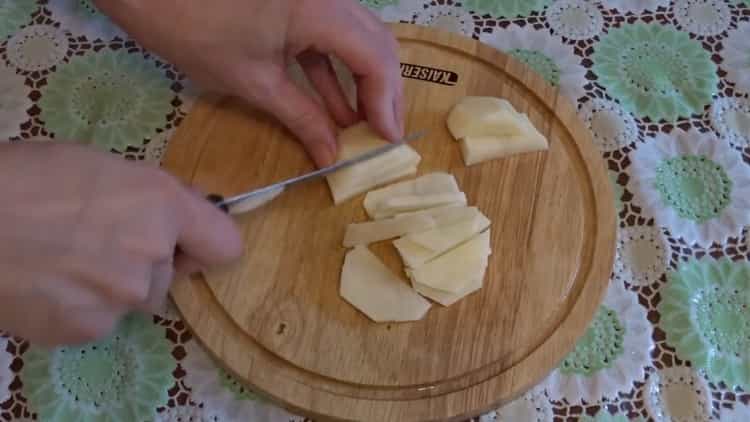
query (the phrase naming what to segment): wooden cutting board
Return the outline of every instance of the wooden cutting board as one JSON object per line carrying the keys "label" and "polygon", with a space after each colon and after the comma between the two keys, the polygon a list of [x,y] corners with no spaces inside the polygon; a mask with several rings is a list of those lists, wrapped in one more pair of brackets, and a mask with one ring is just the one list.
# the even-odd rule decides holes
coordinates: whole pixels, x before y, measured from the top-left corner
{"label": "wooden cutting board", "polygon": [[[498,51],[466,38],[429,29],[400,24],[392,26],[399,39],[407,107],[407,132],[427,128],[429,136],[413,144],[423,159],[418,172],[447,171],[454,174],[469,200],[492,220],[492,254],[484,287],[451,307],[434,306],[422,321],[398,324],[374,324],[338,295],[340,269],[346,251],[341,245],[346,224],[366,220],[361,197],[335,207],[324,180],[292,188],[265,207],[238,218],[246,241],[246,256],[238,263],[189,280],[176,280],[171,294],[189,327],[217,360],[238,378],[291,409],[317,419],[385,421],[450,420],[471,417],[519,396],[544,378],[572,348],[584,332],[603,295],[613,263],[615,235],[614,200],[605,167],[574,107],[528,68]],[[312,170],[311,162],[289,133],[268,117],[229,99],[205,98],[199,101],[171,141],[164,162],[165,168],[203,191],[232,195]],[[451,139],[444,122],[451,107],[465,95],[500,96],[522,110],[550,140],[550,151],[524,154],[465,168],[457,143]],[[401,272],[401,263],[391,245],[385,242],[371,247],[393,270]]]}

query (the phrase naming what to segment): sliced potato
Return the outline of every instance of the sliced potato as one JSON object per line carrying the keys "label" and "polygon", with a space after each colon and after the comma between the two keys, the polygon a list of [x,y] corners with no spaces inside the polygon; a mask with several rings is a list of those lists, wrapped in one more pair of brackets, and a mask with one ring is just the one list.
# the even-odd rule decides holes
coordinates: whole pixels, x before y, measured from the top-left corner
{"label": "sliced potato", "polygon": [[483,286],[483,277],[469,281],[462,289],[455,293],[452,293],[442,290],[432,288],[428,286],[413,282],[412,283],[413,288],[420,294],[446,307],[451,305],[468,295],[482,288]]}
{"label": "sliced potato", "polygon": [[502,99],[490,97],[464,97],[452,110],[448,118],[448,126],[454,138],[459,141],[464,161],[467,166],[510,155],[548,149],[548,141],[534,126],[525,114],[516,112],[508,102]]}
{"label": "sliced potato", "polygon": [[405,237],[417,244],[433,251],[438,254],[445,252],[453,248],[476,235],[490,226],[490,222],[485,215],[477,210],[473,218],[462,220],[450,225],[439,226],[425,231],[413,231]]}
{"label": "sliced potato", "polygon": [[490,226],[490,221],[477,209],[473,207],[467,207],[463,209],[473,211],[460,220],[455,220],[449,224],[441,225],[439,219],[435,219],[436,227],[426,232],[418,232],[396,239],[393,243],[405,265],[411,268],[416,268],[470,239]]}
{"label": "sliced potato", "polygon": [[379,189],[368,192],[364,200],[364,206],[366,211],[371,218],[375,217],[378,207],[386,200],[400,196],[411,195],[428,195],[446,193],[456,193],[460,192],[454,176],[443,172],[433,172],[421,176],[414,179],[392,184]]}
{"label": "sliced potato", "polygon": [[413,321],[422,319],[431,306],[430,302],[425,299],[387,268],[366,246],[361,245],[354,248],[346,254],[341,276],[340,293],[342,298],[359,310],[375,322],[396,322]]}
{"label": "sliced potato", "polygon": [[375,219],[391,217],[401,213],[409,212],[449,205],[460,205],[465,206],[467,203],[466,195],[462,192],[455,193],[446,193],[427,195],[408,195],[395,197],[386,199],[378,208],[375,213]]}
{"label": "sliced potato", "polygon": [[482,276],[488,263],[488,257],[491,253],[490,246],[490,230],[487,230],[448,252],[418,267],[410,269],[407,273],[414,282],[433,288],[453,293],[458,293],[471,281]]}
{"label": "sliced potato", "polygon": [[517,154],[536,151],[547,150],[548,146],[547,139],[529,122],[527,116],[523,116],[525,131],[522,135],[499,137],[466,137],[460,140],[460,147],[464,161],[467,166],[502,157]]}
{"label": "sliced potato", "polygon": [[473,207],[456,204],[447,205],[421,210],[397,214],[394,218],[406,217],[416,215],[428,216],[434,219],[437,227],[451,225],[460,221],[473,219],[479,211],[477,207]]}
{"label": "sliced potato", "polygon": [[416,268],[422,265],[431,259],[435,258],[438,254],[433,251],[432,249],[426,248],[406,238],[402,237],[393,241],[393,244],[397,250],[404,264],[408,268]]}
{"label": "sliced potato", "polygon": [[347,226],[343,243],[343,247],[351,247],[362,244],[367,244],[397,237],[412,233],[427,231],[435,227],[435,221],[431,217],[422,215],[414,215],[400,218],[392,218],[360,223],[352,223]]}
{"label": "sliced potato", "polygon": [[[418,153],[408,145],[401,145],[379,156],[355,165],[340,170],[326,177],[334,202],[339,204],[357,195],[375,187],[391,182],[414,172],[421,159]],[[366,122],[361,122],[341,131],[339,138],[339,150],[338,161],[355,157],[373,149],[386,145],[388,142],[374,132]]]}
{"label": "sliced potato", "polygon": [[523,133],[517,113],[507,100],[492,97],[476,96],[469,96],[464,98],[454,106],[447,118],[447,127],[456,140],[468,137],[486,136],[497,137],[519,135]]}

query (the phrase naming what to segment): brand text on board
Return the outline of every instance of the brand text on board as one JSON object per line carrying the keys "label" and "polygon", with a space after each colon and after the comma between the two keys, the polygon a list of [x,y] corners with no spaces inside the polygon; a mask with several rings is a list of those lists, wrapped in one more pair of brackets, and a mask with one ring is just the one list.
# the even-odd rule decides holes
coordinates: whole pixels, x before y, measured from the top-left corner
{"label": "brand text on board", "polygon": [[400,68],[402,77],[441,84],[443,85],[452,86],[456,85],[458,81],[458,76],[455,72],[424,66],[405,63],[401,63]]}

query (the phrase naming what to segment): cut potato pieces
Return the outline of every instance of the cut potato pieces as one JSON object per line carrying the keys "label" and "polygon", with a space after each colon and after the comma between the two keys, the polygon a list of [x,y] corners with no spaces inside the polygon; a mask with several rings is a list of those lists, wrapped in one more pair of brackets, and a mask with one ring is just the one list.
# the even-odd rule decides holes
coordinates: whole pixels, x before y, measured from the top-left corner
{"label": "cut potato pieces", "polygon": [[423,232],[416,232],[398,239],[393,242],[406,267],[416,268],[470,239],[490,226],[490,220],[474,207],[465,207],[469,212],[465,213],[464,219],[455,221],[450,224],[441,224],[436,221],[436,228]]}
{"label": "cut potato pieces", "polygon": [[368,192],[364,200],[364,207],[368,215],[372,218],[374,218],[378,209],[384,201],[396,197],[410,195],[429,195],[445,193],[459,193],[460,191],[454,176],[443,172],[432,172],[414,179],[392,184],[382,188]]}
{"label": "cut potato pieces", "polygon": [[[379,156],[340,170],[326,177],[334,202],[339,204],[357,195],[405,176],[415,174],[417,166],[421,160],[419,154],[408,145],[401,145]],[[366,122],[361,122],[341,131],[339,138],[339,154],[337,160],[341,161],[358,156],[368,151],[388,144],[388,142],[374,132]]]}
{"label": "cut potato pieces", "polygon": [[422,319],[431,306],[430,302],[420,295],[392,272],[365,246],[360,245],[348,252],[345,258],[341,276],[340,293],[342,298],[359,310],[375,322],[402,322]]}
{"label": "cut potato pieces", "polygon": [[456,193],[446,193],[427,195],[408,195],[389,198],[384,201],[375,212],[375,218],[380,219],[394,216],[398,214],[449,205],[460,205],[465,206],[467,203],[466,195],[461,191]]}
{"label": "cut potato pieces", "polygon": [[489,136],[508,136],[519,135],[523,133],[518,114],[507,100],[492,97],[474,96],[463,97],[460,102],[456,104],[449,114],[447,120],[447,127],[455,139],[461,139],[466,137]]}
{"label": "cut potato pieces", "polygon": [[354,223],[347,226],[343,243],[343,247],[351,247],[362,244],[367,244],[393,238],[399,237],[407,234],[428,231],[436,226],[433,218],[423,215],[413,215],[396,218],[385,219],[361,223]]}
{"label": "cut potato pieces", "polygon": [[451,225],[460,221],[473,219],[479,211],[477,207],[464,206],[459,204],[451,204],[442,206],[404,213],[397,214],[394,218],[398,218],[418,215],[431,217],[434,220],[437,227]]}
{"label": "cut potato pieces", "polygon": [[483,287],[483,275],[481,278],[477,278],[468,282],[462,289],[455,293],[452,293],[437,289],[432,288],[428,286],[413,282],[412,283],[413,288],[421,295],[434,301],[446,307],[451,305],[468,295],[478,290]]}
{"label": "cut potato pieces", "polygon": [[536,151],[545,150],[549,148],[547,139],[537,130],[525,114],[516,112],[508,102],[502,99],[487,97],[464,97],[453,109],[449,115],[448,122],[449,129],[454,138],[460,142],[460,147],[464,161],[467,166],[510,155]]}
{"label": "cut potato pieces", "polygon": [[477,210],[472,218],[460,221],[450,225],[443,225],[424,231],[413,231],[404,236],[415,243],[438,253],[448,251],[486,229],[490,226],[490,222],[485,215]]}
{"label": "cut potato pieces", "polygon": [[486,230],[468,241],[440,256],[418,267],[406,270],[409,277],[415,282],[432,288],[449,292],[454,294],[462,291],[469,282],[478,278],[482,278],[486,268],[491,251],[490,246],[490,230]]}

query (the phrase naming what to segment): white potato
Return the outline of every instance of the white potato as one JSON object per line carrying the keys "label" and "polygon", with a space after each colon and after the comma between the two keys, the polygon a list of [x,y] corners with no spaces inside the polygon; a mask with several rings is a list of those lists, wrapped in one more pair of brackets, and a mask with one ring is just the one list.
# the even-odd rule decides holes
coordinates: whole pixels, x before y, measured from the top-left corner
{"label": "white potato", "polygon": [[488,257],[491,253],[490,244],[490,229],[455,248],[420,266],[409,270],[407,273],[414,282],[433,288],[453,293],[458,293],[471,281],[482,276],[488,263]]}
{"label": "white potato", "polygon": [[517,111],[506,100],[492,97],[476,96],[469,96],[461,99],[453,108],[447,117],[447,126],[453,137],[458,140],[466,137],[487,136],[507,136],[518,135],[522,133]]}
{"label": "white potato", "polygon": [[[416,172],[416,168],[421,159],[418,153],[408,145],[401,145],[379,156],[340,170],[326,177],[334,202],[339,204],[359,194],[376,187],[393,181]],[[386,145],[388,142],[374,132],[366,122],[361,122],[341,131],[339,138],[339,153],[336,160],[340,161],[355,157],[373,149]]]}
{"label": "white potato", "polygon": [[384,201],[396,197],[408,195],[428,195],[446,193],[456,193],[460,192],[454,176],[450,174],[442,172],[432,172],[413,179],[392,184],[379,189],[368,192],[364,199],[364,208],[370,217],[374,218],[378,209]]}
{"label": "white potato", "polygon": [[389,198],[382,202],[375,213],[375,218],[380,219],[394,216],[398,214],[449,205],[458,205],[465,206],[467,203],[466,195],[462,192],[445,193],[426,195],[407,195]]}
{"label": "white potato", "polygon": [[348,252],[345,258],[341,276],[340,293],[341,297],[375,322],[395,322],[414,321],[423,318],[431,306],[430,302],[425,299],[387,268],[366,246],[360,245]]}
{"label": "white potato", "polygon": [[367,244],[393,238],[399,237],[407,234],[426,231],[435,227],[435,220],[428,216],[416,215],[399,218],[392,218],[360,223],[353,223],[348,225],[345,234],[343,244],[344,247],[351,247],[362,244]]}
{"label": "white potato", "polygon": [[483,277],[469,281],[459,292],[453,293],[442,290],[432,288],[428,286],[413,282],[412,283],[413,288],[421,295],[434,301],[446,307],[451,305],[468,295],[482,288],[483,286]]}
{"label": "white potato", "polygon": [[438,254],[445,252],[470,239],[490,226],[490,222],[485,215],[477,210],[475,215],[470,219],[460,221],[450,225],[440,226],[424,231],[413,231],[405,237],[415,243],[431,250]]}
{"label": "white potato", "polygon": [[490,97],[469,97],[464,98],[456,104],[449,114],[447,123],[450,131],[454,138],[460,142],[460,147],[464,161],[467,166],[510,155],[536,151],[545,150],[549,148],[547,140],[530,121],[525,114],[516,112],[506,100]]}

